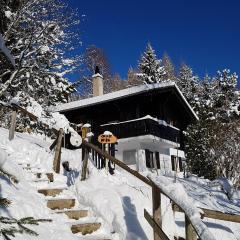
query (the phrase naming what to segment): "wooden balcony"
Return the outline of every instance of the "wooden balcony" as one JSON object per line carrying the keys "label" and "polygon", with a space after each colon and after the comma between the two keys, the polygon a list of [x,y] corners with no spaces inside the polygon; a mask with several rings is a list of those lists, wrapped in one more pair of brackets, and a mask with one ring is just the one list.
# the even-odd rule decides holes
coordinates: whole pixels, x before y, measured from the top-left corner
{"label": "wooden balcony", "polygon": [[101,126],[101,132],[108,131],[112,132],[119,139],[133,137],[148,135],[152,135],[163,139],[171,141],[176,143],[180,143],[180,138],[181,132],[177,129],[168,125],[159,124],[158,122],[152,119],[137,119],[139,120],[134,120],[125,122],[106,124]]}

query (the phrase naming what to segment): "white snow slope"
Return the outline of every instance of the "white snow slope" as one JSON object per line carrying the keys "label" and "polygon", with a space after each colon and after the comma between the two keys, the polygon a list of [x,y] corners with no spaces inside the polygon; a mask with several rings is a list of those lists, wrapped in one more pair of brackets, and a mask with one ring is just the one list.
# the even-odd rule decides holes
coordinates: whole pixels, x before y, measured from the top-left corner
{"label": "white snow slope", "polygon": [[[69,173],[62,172],[62,175],[55,175],[56,182],[54,183],[53,187],[64,184],[69,187],[71,194],[77,198],[82,206],[87,207],[93,211],[96,216],[102,219],[104,224],[104,231],[100,234],[111,233],[111,239],[121,239],[138,240],[153,239],[152,230],[150,226],[144,218],[143,213],[144,207],[151,213],[151,188],[127,173],[120,170],[116,170],[114,175],[109,175],[105,169],[97,170],[89,161],[89,172],[88,179],[82,183],[79,179],[79,169],[81,169],[81,150],[72,151],[68,150],[62,150],[62,161],[69,161],[72,171]],[[0,208],[0,216],[11,216],[15,218],[30,217],[52,219],[53,223],[40,223],[39,226],[28,226],[40,235],[36,237],[29,235],[16,235],[16,239],[22,240],[33,239],[48,240],[73,239],[89,239],[89,237],[74,236],[71,232],[69,227],[64,222],[62,215],[53,214],[53,212],[46,207],[46,201],[42,195],[37,193],[37,187],[31,184],[32,179],[22,167],[29,164],[37,171],[48,172],[52,170],[53,153],[48,150],[50,143],[45,142],[27,134],[21,134],[17,133],[15,139],[9,143],[8,139],[8,130],[0,129],[0,164],[7,170],[18,177],[21,183],[14,185],[7,181],[2,177],[0,178],[1,190],[0,195],[9,199],[13,202],[7,209]],[[206,180],[192,178],[188,179],[182,179],[178,178],[178,183],[182,184],[196,206],[240,214],[239,200],[229,201],[225,193],[218,187],[212,185]],[[176,213],[174,222],[174,217],[170,207],[170,202],[167,198],[162,197],[163,230],[169,235],[170,239],[177,235],[184,237],[184,217],[182,213]],[[215,220],[203,219],[216,239],[221,240],[240,240],[240,224]]]}

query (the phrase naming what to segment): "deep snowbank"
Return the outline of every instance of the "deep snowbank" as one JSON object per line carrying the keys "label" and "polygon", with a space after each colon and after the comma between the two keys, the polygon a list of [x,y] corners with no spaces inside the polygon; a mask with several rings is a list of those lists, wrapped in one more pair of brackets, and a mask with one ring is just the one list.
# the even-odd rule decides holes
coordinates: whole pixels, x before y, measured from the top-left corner
{"label": "deep snowbank", "polygon": [[[0,177],[1,193],[1,197],[7,198],[12,202],[8,208],[0,208],[0,215],[3,216],[10,217],[18,219],[26,217],[33,217],[36,219],[52,219],[52,223],[41,223],[37,226],[28,225],[26,226],[35,231],[40,235],[37,238],[27,234],[16,234],[16,239],[20,240],[35,239],[44,240],[48,239],[51,240],[70,239],[68,240],[77,239],[71,232],[69,227],[64,223],[65,217],[55,214],[46,206],[46,202],[41,194],[38,194],[36,188],[29,183],[30,178],[29,177],[19,164],[26,167],[28,163],[36,168],[41,167],[41,171],[46,171],[51,170],[53,156],[54,155],[47,150],[48,144],[26,134],[17,134],[14,140],[10,142],[8,140],[8,130],[0,128],[0,163],[2,168],[18,178],[19,182],[18,184],[13,184],[4,177]],[[1,228],[5,227],[8,228],[12,225],[1,224]],[[3,239],[1,235],[0,239]]]}

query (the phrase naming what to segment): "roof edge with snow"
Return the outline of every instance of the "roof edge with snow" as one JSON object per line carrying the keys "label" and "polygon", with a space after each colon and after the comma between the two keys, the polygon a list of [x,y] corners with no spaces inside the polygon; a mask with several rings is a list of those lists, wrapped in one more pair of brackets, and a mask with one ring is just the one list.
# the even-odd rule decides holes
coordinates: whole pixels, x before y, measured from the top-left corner
{"label": "roof edge with snow", "polygon": [[141,86],[136,86],[113,92],[99,96],[89,98],[75,101],[59,105],[54,108],[54,111],[61,112],[65,112],[82,108],[87,107],[92,105],[96,105],[101,103],[119,99],[122,98],[139,94],[157,89],[163,89],[171,87],[176,89],[182,99],[196,120],[200,119],[198,117],[180,90],[175,83],[171,81],[167,81],[167,82],[139,85]]}

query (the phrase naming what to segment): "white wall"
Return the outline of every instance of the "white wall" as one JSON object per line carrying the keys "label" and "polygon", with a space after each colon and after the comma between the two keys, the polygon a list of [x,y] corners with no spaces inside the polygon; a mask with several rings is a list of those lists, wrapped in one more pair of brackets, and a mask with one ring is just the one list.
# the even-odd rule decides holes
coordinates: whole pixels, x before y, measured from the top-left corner
{"label": "white wall", "polygon": [[[125,151],[136,150],[135,154],[137,163],[136,164],[135,169],[141,172],[145,171],[147,170],[146,165],[145,153],[145,149],[147,149],[153,152],[159,152],[160,162],[160,166],[162,170],[166,170],[171,171],[172,167],[171,168],[171,163],[170,148],[174,148],[175,146],[158,139],[156,137],[150,136],[142,136],[140,137],[131,138],[125,139],[121,139],[118,141],[118,145],[116,145],[117,152],[116,153],[116,158],[123,161],[124,163],[124,155],[127,156],[127,154],[123,152]],[[129,165],[129,159],[126,159],[125,163]],[[131,158],[131,165],[133,163]]]}

